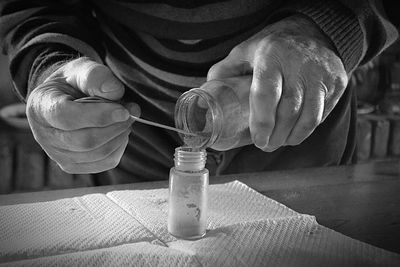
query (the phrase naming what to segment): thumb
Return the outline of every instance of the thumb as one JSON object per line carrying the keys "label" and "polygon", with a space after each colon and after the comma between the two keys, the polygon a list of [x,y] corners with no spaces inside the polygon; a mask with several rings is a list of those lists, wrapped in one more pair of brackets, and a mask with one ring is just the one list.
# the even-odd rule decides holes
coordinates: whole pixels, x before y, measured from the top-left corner
{"label": "thumb", "polygon": [[244,76],[250,74],[251,74],[252,70],[251,66],[249,62],[236,57],[232,53],[221,61],[213,65],[208,72],[207,77],[207,81],[211,80],[220,79],[224,79],[232,77]]}
{"label": "thumb", "polygon": [[139,117],[141,116],[141,109],[139,105],[135,103],[131,102],[127,103],[123,103],[123,106],[128,110],[130,114],[134,116]]}
{"label": "thumb", "polygon": [[125,89],[123,83],[116,78],[108,67],[104,65],[91,60],[87,58],[79,58],[66,64],[63,69],[63,75],[65,78],[67,83],[73,87],[81,91],[85,94],[91,96],[99,96],[111,100],[120,100],[124,94]]}

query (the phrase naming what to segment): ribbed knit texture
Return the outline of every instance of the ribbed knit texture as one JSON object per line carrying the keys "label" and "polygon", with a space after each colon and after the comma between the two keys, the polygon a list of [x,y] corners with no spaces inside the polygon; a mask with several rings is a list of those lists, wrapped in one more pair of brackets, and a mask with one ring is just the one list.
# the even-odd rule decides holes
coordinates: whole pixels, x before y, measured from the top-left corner
{"label": "ribbed knit texture", "polygon": [[354,13],[337,1],[302,1],[297,8],[297,12],[301,13],[312,19],[329,38],[333,43],[337,50],[344,64],[346,71],[349,72],[355,68],[362,58],[363,49],[363,33],[358,20]]}

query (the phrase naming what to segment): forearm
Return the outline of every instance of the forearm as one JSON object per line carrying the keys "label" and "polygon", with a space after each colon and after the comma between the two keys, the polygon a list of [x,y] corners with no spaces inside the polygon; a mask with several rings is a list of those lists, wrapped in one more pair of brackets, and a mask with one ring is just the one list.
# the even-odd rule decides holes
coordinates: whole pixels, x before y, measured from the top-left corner
{"label": "forearm", "polygon": [[20,56],[12,59],[10,66],[10,72],[14,74],[12,76],[15,86],[17,96],[23,101],[25,102],[31,91],[39,85],[57,69],[66,63],[81,56],[77,51],[67,46],[56,44],[43,44],[35,47]]}

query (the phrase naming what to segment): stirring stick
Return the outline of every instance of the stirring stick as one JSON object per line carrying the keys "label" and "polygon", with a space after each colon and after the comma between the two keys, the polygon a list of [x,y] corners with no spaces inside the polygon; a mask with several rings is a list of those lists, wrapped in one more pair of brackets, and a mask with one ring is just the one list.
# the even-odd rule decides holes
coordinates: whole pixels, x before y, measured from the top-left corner
{"label": "stirring stick", "polygon": [[[176,128],[162,124],[147,120],[131,115],[130,116],[136,121],[145,124],[165,129],[170,130],[181,133],[187,135],[194,136],[198,136],[197,134],[189,132]],[[91,96],[89,97],[85,97],[74,100],[75,102],[84,103],[101,103],[108,102],[113,103],[115,102],[101,97],[95,96]]]}
{"label": "stirring stick", "polygon": [[141,123],[142,123],[153,126],[163,128],[169,130],[175,131],[183,134],[193,136],[197,136],[197,134],[188,132],[183,130],[179,129],[169,126],[165,125],[150,121],[144,119],[131,115],[130,115],[132,118]]}

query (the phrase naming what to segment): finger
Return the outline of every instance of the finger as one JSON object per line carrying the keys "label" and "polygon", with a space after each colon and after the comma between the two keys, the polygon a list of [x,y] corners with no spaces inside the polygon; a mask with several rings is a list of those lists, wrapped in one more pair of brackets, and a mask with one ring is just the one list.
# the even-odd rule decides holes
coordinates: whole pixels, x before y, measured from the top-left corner
{"label": "finger", "polygon": [[138,117],[140,117],[141,113],[141,109],[139,105],[135,103],[131,102],[127,103],[124,103],[123,105],[128,111],[131,115]]}
{"label": "finger", "polygon": [[304,87],[304,83],[296,81],[294,86],[293,83],[288,81],[288,85],[283,85],[283,89],[281,98],[277,110],[275,126],[269,141],[267,148],[269,152],[273,151],[282,146],[286,144],[286,141],[298,119],[301,111],[303,100]]}
{"label": "finger", "polygon": [[122,144],[113,152],[106,158],[95,162],[85,163],[80,163],[60,165],[63,170],[68,173],[78,174],[97,173],[109,170],[115,168],[119,163],[125,150],[129,140],[127,137]]}
{"label": "finger", "polygon": [[309,83],[306,84],[307,87],[305,95],[303,107],[299,118],[296,123],[286,142],[287,145],[297,145],[304,141],[314,131],[317,126],[321,123],[324,111],[324,103],[327,90],[326,86],[322,81],[318,79],[317,82]]}
{"label": "finger", "polygon": [[81,152],[71,151],[59,148],[50,147],[46,147],[47,151],[51,151],[52,157],[56,162],[63,163],[62,165],[73,163],[73,164],[78,163],[87,163],[99,161],[107,158],[123,144],[128,137],[131,131],[127,130],[105,144],[93,150],[85,152]]}
{"label": "finger", "polygon": [[47,110],[43,115],[51,126],[55,128],[68,131],[92,127],[105,127],[120,122],[127,121],[130,117],[129,111],[121,105],[116,103],[80,103],[66,99],[61,101],[51,109]]}
{"label": "finger", "polygon": [[243,76],[252,73],[252,68],[249,62],[241,59],[240,55],[235,55],[232,53],[221,61],[213,65],[208,72],[207,77],[207,81],[212,80],[224,79],[231,77]]}
{"label": "finger", "polygon": [[[327,88],[327,92],[325,98],[324,114],[323,115],[322,121],[324,121],[336,105],[340,99],[345,90],[346,87],[348,83],[348,79],[346,75],[341,76],[337,77],[330,82],[325,82],[325,84]],[[326,80],[328,79],[324,79],[324,81]]]}
{"label": "finger", "polygon": [[64,130],[73,130],[90,127],[104,127],[119,122],[128,120],[130,116],[128,110],[121,105],[116,103],[81,103],[73,101],[72,97],[64,93],[58,89],[56,84],[50,83],[51,87],[47,88],[50,84],[43,84],[32,92],[28,99],[27,108],[27,114],[28,120],[31,126],[36,123],[44,126],[48,126]]}
{"label": "finger", "polygon": [[256,60],[254,68],[253,79],[250,92],[250,109],[249,124],[253,142],[258,148],[263,149],[267,146],[275,124],[276,111],[282,91],[282,77],[281,72],[277,65],[265,58]]}
{"label": "finger", "polygon": [[90,128],[86,128],[70,131],[65,131],[57,129],[49,129],[42,134],[44,139],[46,139],[42,141],[56,148],[65,150],[69,151],[82,152],[88,152],[96,149],[104,145],[126,131],[130,131],[130,127],[133,119],[129,121],[117,123],[106,127],[101,128],[95,127]]}
{"label": "finger", "polygon": [[64,70],[64,74],[66,78],[66,82],[70,84],[73,87],[80,90],[85,94],[91,96],[98,96],[112,100],[120,100],[124,94],[124,84],[116,78],[108,67],[86,58],[81,58],[76,60],[75,60],[66,66]]}

